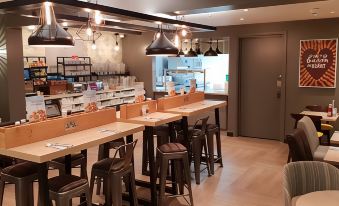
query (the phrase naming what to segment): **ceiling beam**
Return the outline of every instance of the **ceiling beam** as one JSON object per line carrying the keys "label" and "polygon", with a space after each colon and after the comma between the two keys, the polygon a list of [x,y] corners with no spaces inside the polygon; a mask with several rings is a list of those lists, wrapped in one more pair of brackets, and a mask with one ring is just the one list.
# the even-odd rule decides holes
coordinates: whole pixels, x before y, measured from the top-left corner
{"label": "ceiling beam", "polygon": [[[103,13],[103,14],[115,16],[124,17],[133,20],[138,20],[150,22],[155,22],[159,21],[165,24],[173,24],[185,25],[189,27],[196,28],[202,30],[211,31],[215,31],[216,27],[183,21],[154,16],[137,12],[107,6],[80,1],[68,0],[48,0],[51,2],[55,3],[56,6],[61,6],[77,8],[80,11],[84,9],[84,8],[88,8],[93,10],[97,10]],[[22,0],[18,1],[12,1],[4,2],[0,3],[0,11],[4,12],[14,10],[25,10],[39,7],[41,3],[45,2],[45,0]]]}

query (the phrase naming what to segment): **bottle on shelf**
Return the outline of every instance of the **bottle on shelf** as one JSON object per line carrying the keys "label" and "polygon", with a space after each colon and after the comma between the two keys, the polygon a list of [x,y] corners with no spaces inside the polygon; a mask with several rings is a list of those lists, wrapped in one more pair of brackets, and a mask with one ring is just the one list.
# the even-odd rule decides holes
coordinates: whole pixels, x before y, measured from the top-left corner
{"label": "bottle on shelf", "polygon": [[332,117],[333,115],[333,105],[331,104],[329,104],[327,114],[328,117]]}

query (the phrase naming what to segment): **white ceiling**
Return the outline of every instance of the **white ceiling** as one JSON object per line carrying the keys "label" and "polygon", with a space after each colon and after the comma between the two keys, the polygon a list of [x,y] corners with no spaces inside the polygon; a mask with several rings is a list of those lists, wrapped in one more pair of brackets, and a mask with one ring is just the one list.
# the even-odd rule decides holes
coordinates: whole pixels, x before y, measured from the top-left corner
{"label": "white ceiling", "polygon": [[[339,17],[339,0],[331,0],[327,1],[324,1],[305,3],[276,6],[256,8],[250,9],[246,12],[242,10],[236,10],[221,12],[206,14],[197,14],[189,15],[185,16],[185,21],[193,22],[215,26],[238,25],[245,24],[262,23],[286,21],[301,20],[313,19],[332,18]],[[315,8],[319,8],[317,16],[312,15],[310,11]],[[240,20],[242,18],[245,20]]]}

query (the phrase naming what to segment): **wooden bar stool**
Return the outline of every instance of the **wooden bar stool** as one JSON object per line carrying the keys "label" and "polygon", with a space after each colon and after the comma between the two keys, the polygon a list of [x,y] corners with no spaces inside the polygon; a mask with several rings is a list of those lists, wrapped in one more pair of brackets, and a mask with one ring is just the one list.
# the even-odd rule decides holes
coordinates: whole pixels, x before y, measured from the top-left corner
{"label": "wooden bar stool", "polygon": [[89,190],[89,185],[87,179],[83,179],[83,178],[72,175],[61,175],[52,178],[48,180],[49,187],[50,199],[55,201],[56,202],[56,206],[70,206],[70,200],[75,197],[79,197],[85,193],[87,206],[91,206],[92,204],[91,198]]}
{"label": "wooden bar stool", "polygon": [[[92,197],[94,187],[94,183],[96,178],[100,178],[104,180],[104,185],[105,205],[108,206],[114,205],[115,206],[122,206],[122,177],[128,176],[128,186],[131,203],[130,205],[137,206],[137,199],[136,192],[135,179],[134,166],[132,161],[134,149],[137,142],[137,139],[134,142],[121,146],[117,149],[113,158],[106,158],[93,164],[92,168],[90,184],[90,196]],[[122,150],[126,153],[123,158],[117,158],[117,154]]]}
{"label": "wooden bar stool", "polygon": [[34,163],[28,162],[22,162],[15,165],[7,167],[1,171],[0,184],[0,205],[2,206],[3,202],[3,198],[5,187],[6,182],[15,184],[15,192],[16,206],[34,206],[33,187],[33,182],[38,179],[38,165]]}
{"label": "wooden bar stool", "polygon": [[[157,161],[158,168],[160,165],[160,184],[159,201],[158,205],[161,206],[165,205],[165,195],[166,179],[168,172],[168,167],[169,161],[174,161],[175,169],[176,184],[174,184],[179,186],[180,196],[183,196],[188,203],[187,199],[184,197],[189,196],[189,203],[193,206],[193,198],[191,186],[190,170],[187,150],[184,146],[179,143],[168,143],[164,144],[157,148]],[[184,185],[188,190],[188,194],[184,194],[184,188],[183,190]],[[176,197],[179,195],[172,195],[172,197]],[[177,190],[177,188],[174,189]]]}

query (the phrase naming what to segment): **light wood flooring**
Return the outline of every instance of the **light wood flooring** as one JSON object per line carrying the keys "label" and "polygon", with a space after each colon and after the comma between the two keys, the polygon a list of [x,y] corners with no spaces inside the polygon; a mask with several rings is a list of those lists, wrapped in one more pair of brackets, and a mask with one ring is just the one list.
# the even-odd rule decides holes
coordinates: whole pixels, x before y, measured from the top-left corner
{"label": "light wood flooring", "polygon": [[[207,205],[212,206],[282,206],[284,202],[282,192],[282,168],[286,161],[288,149],[287,145],[276,141],[250,138],[222,136],[222,147],[224,167],[220,168],[217,164],[215,168],[215,176],[207,177],[207,172],[202,173],[201,185],[196,185],[193,179],[192,181],[194,202],[196,206],[203,206]],[[141,176],[141,151],[142,139],[140,138],[135,152],[136,164],[136,178],[141,179],[147,179],[147,177]],[[14,185],[6,185],[4,200],[4,206],[15,206],[14,189]],[[88,152],[88,172],[90,172],[91,165],[96,161],[98,148],[91,148]],[[179,198],[177,199],[169,199],[167,204],[172,206],[185,205],[183,200]],[[104,197],[93,195],[93,202],[104,203]],[[146,190],[138,188],[138,195],[148,195]],[[57,171],[50,171],[50,177],[57,175]],[[79,169],[74,169],[73,174],[79,174]],[[37,185],[35,182],[35,195],[37,195]],[[79,200],[74,200],[72,205],[76,205]],[[135,136],[140,137],[140,133]]]}

